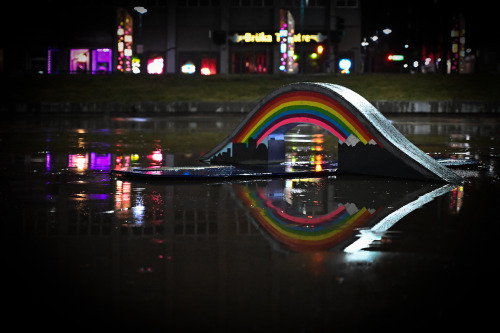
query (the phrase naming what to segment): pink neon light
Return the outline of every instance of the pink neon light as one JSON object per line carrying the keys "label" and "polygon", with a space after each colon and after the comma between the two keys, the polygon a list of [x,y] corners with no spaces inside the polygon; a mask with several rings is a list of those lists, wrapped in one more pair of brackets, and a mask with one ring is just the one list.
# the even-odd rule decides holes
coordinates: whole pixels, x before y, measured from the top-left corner
{"label": "pink neon light", "polygon": [[261,135],[257,142],[257,146],[269,135],[273,132],[278,128],[285,125],[293,123],[308,123],[317,125],[327,130],[333,134],[343,143],[345,140],[342,135],[335,130],[335,129],[324,122],[315,119],[304,117],[295,117],[293,118],[288,118],[283,120],[276,124],[266,131]]}

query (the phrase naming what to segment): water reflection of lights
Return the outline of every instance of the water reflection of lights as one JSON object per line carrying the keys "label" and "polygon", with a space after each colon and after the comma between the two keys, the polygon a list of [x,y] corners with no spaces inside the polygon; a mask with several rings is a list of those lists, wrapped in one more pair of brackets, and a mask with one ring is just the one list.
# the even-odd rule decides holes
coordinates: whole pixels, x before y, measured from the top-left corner
{"label": "water reflection of lights", "polygon": [[144,223],[145,211],[144,201],[142,196],[138,193],[136,197],[136,204],[132,209],[134,217],[134,224],[137,225],[141,225]]}
{"label": "water reflection of lights", "polygon": [[69,156],[69,160],[68,167],[70,168],[74,168],[78,171],[84,171],[88,169],[88,166],[89,158],[88,154],[70,154]]}
{"label": "water reflection of lights", "polygon": [[450,204],[449,209],[452,214],[458,213],[460,210],[462,206],[464,193],[464,187],[462,186],[458,186],[457,188],[453,189],[450,193]]}
{"label": "water reflection of lights", "polygon": [[115,209],[118,210],[126,208],[130,208],[131,183],[126,181],[116,180],[115,204]]}
{"label": "water reflection of lights", "polygon": [[51,170],[51,154],[48,152],[47,151],[46,158],[46,170],[49,171]]}
{"label": "water reflection of lights", "polygon": [[148,158],[155,162],[157,162],[159,163],[163,161],[163,156],[161,150],[156,150],[150,155],[148,155]]}
{"label": "water reflection of lights", "polygon": [[110,170],[111,166],[111,154],[109,153],[105,154],[101,154],[93,152],[92,152],[90,156],[90,169],[95,170]]}
{"label": "water reflection of lights", "polygon": [[[115,207],[113,211],[109,211],[109,213],[116,213],[118,220],[122,221],[122,226],[136,227],[143,226],[146,221],[146,212],[148,211],[153,213],[153,221],[158,216],[163,215],[157,213],[157,210],[163,209],[163,207],[158,207],[158,203],[163,203],[161,196],[156,193],[152,195],[150,200],[146,203],[146,198],[150,198],[143,194],[144,188],[133,187],[131,182],[119,180],[116,180],[115,201]],[[147,208],[150,202],[151,206]]]}
{"label": "water reflection of lights", "polygon": [[323,161],[322,159],[322,155],[316,155],[315,158],[315,170],[316,172],[320,172],[323,171],[322,165]]}
{"label": "water reflection of lights", "polygon": [[[284,135],[285,142],[288,143],[285,156],[285,162],[290,164],[287,168],[288,172],[293,169],[293,164],[307,162],[314,165],[315,171],[319,172],[323,171],[324,156],[330,152],[325,151],[325,134],[321,133],[298,133],[301,131],[317,131],[317,129],[302,127],[294,130],[298,132],[289,132]],[[329,156],[330,160],[335,160],[336,156]]]}
{"label": "water reflection of lights", "polygon": [[[68,167],[75,169],[79,172],[85,171],[89,169],[94,170],[111,170],[111,154],[109,153],[104,154],[92,152],[91,153],[79,154],[69,154],[68,159]],[[48,170],[50,167],[50,154],[47,154],[47,162]]]}
{"label": "water reflection of lights", "polygon": [[127,155],[125,156],[116,156],[115,163],[115,169],[119,170],[127,168],[130,166],[131,156]]}

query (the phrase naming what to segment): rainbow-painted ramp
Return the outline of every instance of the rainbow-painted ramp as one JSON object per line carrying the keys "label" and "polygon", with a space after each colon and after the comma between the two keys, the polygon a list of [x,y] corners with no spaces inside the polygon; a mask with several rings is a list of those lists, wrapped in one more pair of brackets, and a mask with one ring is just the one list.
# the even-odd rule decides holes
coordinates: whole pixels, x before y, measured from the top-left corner
{"label": "rainbow-painted ramp", "polygon": [[338,172],[393,177],[442,181],[450,183],[462,183],[462,178],[445,166],[426,154],[408,140],[371,104],[364,98],[350,89],[337,85],[325,83],[296,83],[281,87],[268,95],[256,106],[228,137],[200,158],[212,165],[270,164],[283,162],[285,158],[284,134],[296,125],[305,123],[317,125],[327,130],[338,138]]}

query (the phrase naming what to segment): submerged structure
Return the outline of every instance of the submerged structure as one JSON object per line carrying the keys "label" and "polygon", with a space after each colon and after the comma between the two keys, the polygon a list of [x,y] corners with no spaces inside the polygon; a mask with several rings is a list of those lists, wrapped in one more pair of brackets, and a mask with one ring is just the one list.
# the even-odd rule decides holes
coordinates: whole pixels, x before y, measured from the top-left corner
{"label": "submerged structure", "polygon": [[270,164],[283,162],[285,158],[285,149],[284,134],[296,125],[305,123],[317,125],[327,130],[338,138],[338,172],[413,179],[442,181],[452,183],[462,182],[462,178],[446,167],[422,151],[408,140],[370,103],[363,97],[346,87],[325,83],[294,83],[277,89],[262,99],[256,106],[228,137],[211,150],[202,156],[202,160],[211,164]]}

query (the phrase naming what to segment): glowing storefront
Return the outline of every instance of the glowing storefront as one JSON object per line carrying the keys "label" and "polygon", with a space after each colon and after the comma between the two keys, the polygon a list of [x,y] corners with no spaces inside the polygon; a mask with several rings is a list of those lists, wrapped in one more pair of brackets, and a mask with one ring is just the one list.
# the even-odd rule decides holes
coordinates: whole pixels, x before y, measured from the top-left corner
{"label": "glowing storefront", "polygon": [[[110,36],[91,36],[83,43],[76,39],[66,43],[66,47],[56,45],[47,50],[47,72],[53,74],[65,72],[95,74],[114,72],[159,74],[180,73],[199,75],[230,74],[272,74],[287,73],[340,72],[339,62],[334,53],[352,51],[350,74],[358,71],[360,36],[360,9],[357,1],[351,1],[352,7],[338,6],[339,0],[313,0],[307,1],[285,0],[181,0],[179,1],[152,1],[144,13],[138,13],[131,7],[114,7],[106,9],[108,13],[104,20],[106,27],[100,31]],[[339,36],[336,18],[342,16],[346,27],[341,40],[334,40],[332,36]],[[82,9],[92,18],[92,11],[100,10],[85,4]],[[88,31],[93,31],[93,19],[87,19]]]}

